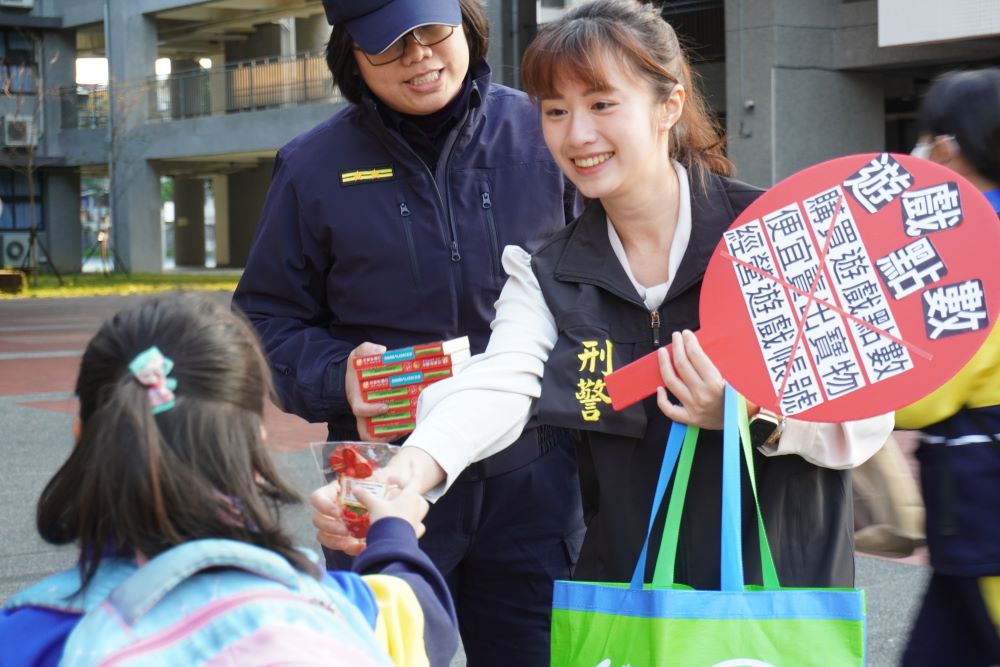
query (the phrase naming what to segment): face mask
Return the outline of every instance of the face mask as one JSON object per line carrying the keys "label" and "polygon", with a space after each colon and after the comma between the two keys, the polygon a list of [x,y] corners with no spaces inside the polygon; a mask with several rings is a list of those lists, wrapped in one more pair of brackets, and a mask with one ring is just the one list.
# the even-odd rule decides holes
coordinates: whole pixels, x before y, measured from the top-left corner
{"label": "face mask", "polygon": [[926,142],[920,142],[915,145],[909,155],[922,159],[929,159],[933,144]]}
{"label": "face mask", "polygon": [[933,138],[933,140],[929,142],[918,142],[911,151],[909,155],[923,159],[930,159],[930,153],[937,144],[943,141],[952,143],[955,142],[954,136],[950,135],[940,135]]}

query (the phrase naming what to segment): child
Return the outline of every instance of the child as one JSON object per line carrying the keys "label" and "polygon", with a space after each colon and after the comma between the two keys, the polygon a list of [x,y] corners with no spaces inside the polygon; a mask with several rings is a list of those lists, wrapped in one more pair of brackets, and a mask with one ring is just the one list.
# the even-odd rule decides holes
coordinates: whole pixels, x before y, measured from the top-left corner
{"label": "child", "polygon": [[[296,549],[278,522],[278,510],[282,504],[299,501],[294,490],[281,480],[265,451],[262,418],[270,384],[268,368],[251,328],[228,309],[205,298],[184,294],[153,299],[114,315],[91,340],[83,356],[76,391],[81,405],[73,453],[44,489],[38,506],[37,525],[42,537],[51,544],[78,543],[81,556],[77,567],[49,578],[8,600],[0,618],[0,663],[4,665],[45,665],[103,658],[137,639],[127,636],[116,646],[100,615],[112,609],[138,630],[173,616],[168,631],[183,625],[186,634],[165,653],[146,652],[145,659],[198,664],[224,653],[239,664],[268,664],[257,640],[273,625],[276,646],[298,637],[299,645],[281,648],[283,659],[330,664],[447,664],[457,647],[457,632],[452,603],[443,578],[416,545],[426,507],[409,484],[387,500],[361,494],[371,513],[368,549],[355,563],[357,573],[322,573],[306,552]],[[224,608],[231,599],[268,598],[216,616],[219,622],[205,623],[194,641],[195,611]],[[156,598],[150,590],[150,580],[163,587]],[[151,597],[135,608],[133,594]],[[295,659],[288,652],[301,651],[306,657]]]}

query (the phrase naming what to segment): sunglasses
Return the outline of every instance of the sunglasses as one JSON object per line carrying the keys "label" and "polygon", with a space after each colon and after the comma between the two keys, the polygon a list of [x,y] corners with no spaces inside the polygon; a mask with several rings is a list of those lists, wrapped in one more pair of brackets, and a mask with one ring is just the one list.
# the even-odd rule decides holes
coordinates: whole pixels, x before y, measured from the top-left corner
{"label": "sunglasses", "polygon": [[404,54],[406,47],[405,39],[409,36],[417,43],[423,46],[433,46],[447,40],[454,32],[455,26],[440,24],[430,24],[415,28],[398,39],[383,51],[377,54],[371,54],[356,46],[352,48],[362,53],[371,65],[376,66],[386,65],[400,59]]}

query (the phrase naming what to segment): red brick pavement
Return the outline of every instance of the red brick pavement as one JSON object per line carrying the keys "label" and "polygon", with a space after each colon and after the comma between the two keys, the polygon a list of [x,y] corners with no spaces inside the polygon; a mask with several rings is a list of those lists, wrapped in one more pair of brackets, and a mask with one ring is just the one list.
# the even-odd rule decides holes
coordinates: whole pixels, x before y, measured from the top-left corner
{"label": "red brick pavement", "polygon": [[[73,391],[82,351],[103,320],[119,310],[138,301],[143,297],[96,297],[88,298],[0,301],[0,396],[12,397],[54,393],[69,393]],[[274,406],[269,406],[265,416],[269,447],[276,451],[293,451],[309,447],[308,443],[325,439],[325,425],[310,424],[295,416],[283,413]],[[75,413],[78,407],[75,399],[17,401],[17,405],[61,413]],[[228,302],[229,294],[219,293],[214,297]]]}

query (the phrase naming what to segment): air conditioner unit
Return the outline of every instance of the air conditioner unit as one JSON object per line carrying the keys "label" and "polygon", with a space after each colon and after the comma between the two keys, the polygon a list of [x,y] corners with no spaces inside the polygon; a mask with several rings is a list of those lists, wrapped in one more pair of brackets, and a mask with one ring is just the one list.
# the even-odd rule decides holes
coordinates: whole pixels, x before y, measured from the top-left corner
{"label": "air conditioner unit", "polygon": [[28,253],[29,241],[29,234],[20,232],[0,232],[0,267],[17,268],[22,266]]}
{"label": "air conditioner unit", "polygon": [[9,115],[4,117],[3,126],[3,130],[4,142],[6,146],[33,146],[37,144],[37,133],[35,127],[33,118],[30,116]]}
{"label": "air conditioner unit", "polygon": [[0,0],[0,7],[11,7],[29,9],[33,8],[34,4],[34,0]]}

